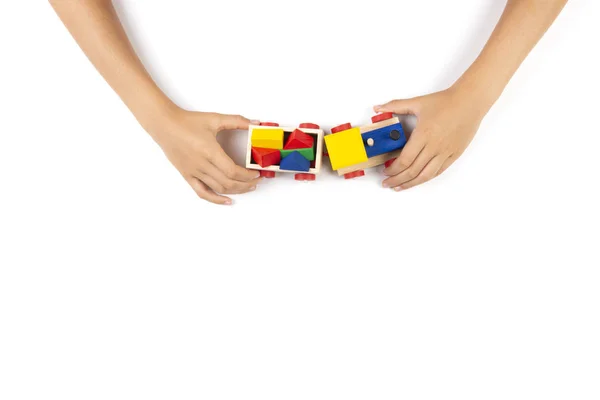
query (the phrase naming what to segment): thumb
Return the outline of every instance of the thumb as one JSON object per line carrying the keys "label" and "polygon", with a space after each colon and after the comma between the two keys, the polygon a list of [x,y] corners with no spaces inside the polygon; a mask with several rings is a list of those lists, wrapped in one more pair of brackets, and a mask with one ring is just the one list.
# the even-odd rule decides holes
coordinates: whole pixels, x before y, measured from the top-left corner
{"label": "thumb", "polygon": [[410,114],[414,115],[417,114],[419,106],[418,98],[413,98],[409,99],[404,99],[394,100],[384,104],[380,105],[374,106],[374,111],[378,113],[385,112],[391,112],[397,114]]}
{"label": "thumb", "polygon": [[248,129],[250,124],[258,124],[258,121],[252,121],[240,115],[221,114],[220,116],[219,131],[228,130],[243,130]]}

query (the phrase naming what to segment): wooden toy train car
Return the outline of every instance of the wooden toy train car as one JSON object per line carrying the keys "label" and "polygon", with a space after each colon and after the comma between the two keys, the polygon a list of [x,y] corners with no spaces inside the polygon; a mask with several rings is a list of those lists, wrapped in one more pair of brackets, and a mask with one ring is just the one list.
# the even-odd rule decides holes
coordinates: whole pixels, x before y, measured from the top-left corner
{"label": "wooden toy train car", "polygon": [[332,169],[348,179],[364,176],[364,169],[377,166],[385,163],[386,167],[397,157],[407,141],[406,136],[399,119],[391,113],[383,113],[372,117],[372,124],[358,128],[354,128],[348,123],[333,128],[330,135],[324,137],[326,149],[330,158]]}
{"label": "wooden toy train car", "polygon": [[252,124],[249,129],[246,165],[247,169],[259,170],[262,177],[269,178],[274,178],[277,171],[295,173],[295,180],[310,181],[315,180],[321,168],[323,148],[323,132],[318,125],[310,123],[303,123],[297,128],[279,127],[278,123],[265,122],[257,126]]}

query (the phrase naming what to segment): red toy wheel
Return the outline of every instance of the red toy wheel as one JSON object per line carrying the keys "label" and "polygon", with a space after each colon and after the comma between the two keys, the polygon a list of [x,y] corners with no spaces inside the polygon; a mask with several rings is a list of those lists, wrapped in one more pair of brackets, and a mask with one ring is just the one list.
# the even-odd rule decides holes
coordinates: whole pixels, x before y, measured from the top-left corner
{"label": "red toy wheel", "polygon": [[331,133],[333,134],[347,130],[351,129],[352,127],[352,125],[350,123],[346,123],[335,127],[331,129]]}
{"label": "red toy wheel", "polygon": [[320,126],[316,124],[312,123],[303,123],[299,125],[299,128],[314,129],[320,129]]}
{"label": "red toy wheel", "polygon": [[299,174],[295,174],[295,180],[300,181],[313,181],[316,179],[316,175],[312,174],[304,173],[297,173]]}
{"label": "red toy wheel", "polygon": [[385,112],[374,116],[371,118],[373,124],[374,123],[375,123],[383,121],[390,119],[394,117],[393,113],[389,112]]}
{"label": "red toy wheel", "polygon": [[360,171],[355,171],[350,173],[344,174],[344,178],[347,179],[351,179],[359,177],[366,175],[365,174],[364,170],[358,170]]}
{"label": "red toy wheel", "polygon": [[260,126],[280,127],[278,123],[270,122],[262,122],[261,121]]}
{"label": "red toy wheel", "polygon": [[391,166],[392,164],[396,159],[397,158],[392,158],[394,159],[391,159],[385,162],[384,166],[386,167],[384,168],[387,168]]}
{"label": "red toy wheel", "polygon": [[274,178],[276,174],[275,171],[265,170],[261,170],[260,172],[260,176],[266,178]]}

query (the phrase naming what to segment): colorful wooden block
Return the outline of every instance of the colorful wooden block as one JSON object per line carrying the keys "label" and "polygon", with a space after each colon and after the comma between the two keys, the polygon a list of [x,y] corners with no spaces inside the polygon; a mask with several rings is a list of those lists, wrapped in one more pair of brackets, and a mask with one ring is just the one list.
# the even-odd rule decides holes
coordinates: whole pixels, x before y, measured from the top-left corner
{"label": "colorful wooden block", "polygon": [[371,131],[362,134],[362,138],[366,151],[366,153],[369,158],[396,150],[401,148],[406,144],[407,140],[401,124],[397,123]]}
{"label": "colorful wooden block", "polygon": [[[248,141],[246,151],[246,168],[253,170],[261,171],[261,176],[267,177],[273,177],[276,172],[292,173],[299,176],[303,180],[314,179],[321,169],[323,149],[323,131],[315,124],[302,123],[298,128],[294,127],[286,127],[275,124],[270,124],[262,123],[259,125],[250,125],[247,139]],[[254,146],[263,150],[255,150],[252,145],[252,139],[259,140],[265,139],[260,130],[278,130],[283,131],[283,137],[282,142],[285,144],[296,129],[298,129],[303,133],[311,136],[313,140],[311,148],[284,150],[282,145],[280,149],[274,149],[271,147],[279,147],[279,143],[268,147]],[[275,160],[268,160],[267,157],[277,157],[267,152],[270,150],[278,150],[281,160],[277,163],[264,167],[259,164],[259,160],[264,165],[271,164]],[[288,158],[294,152],[299,154],[294,154],[291,158],[281,165],[284,158]],[[302,140],[303,145],[311,144]],[[256,136],[252,133],[259,131]],[[264,160],[261,158],[264,154]],[[294,158],[300,156],[300,159]],[[302,137],[305,135],[298,135]],[[280,136],[276,138],[279,140]],[[268,137],[266,139],[273,139]]]}
{"label": "colorful wooden block", "polygon": [[262,148],[277,149],[283,149],[284,129],[265,129],[257,128],[252,130],[251,143],[252,147]]}
{"label": "colorful wooden block", "polygon": [[310,135],[298,129],[297,129],[292,132],[287,141],[283,149],[285,150],[300,149],[312,148],[314,144],[314,138]]}
{"label": "colorful wooden block", "polygon": [[297,151],[293,151],[293,152],[281,160],[280,165],[280,170],[286,170],[295,171],[308,172],[310,168],[310,161],[308,160],[301,154]]}
{"label": "colorful wooden block", "polygon": [[307,160],[312,161],[315,159],[315,153],[313,148],[305,148],[307,149],[286,150],[280,150],[281,156],[283,158],[287,157],[290,154],[295,151],[299,152],[302,156],[304,156]]}
{"label": "colorful wooden block", "polygon": [[252,147],[252,156],[255,162],[261,166],[261,167],[265,168],[272,165],[278,165],[280,162],[282,156],[280,150],[276,149],[262,148]]}
{"label": "colorful wooden block", "polygon": [[361,135],[360,128],[353,128],[344,131],[329,135],[324,138],[330,158],[332,169],[336,170],[356,164],[364,162],[368,159]]}

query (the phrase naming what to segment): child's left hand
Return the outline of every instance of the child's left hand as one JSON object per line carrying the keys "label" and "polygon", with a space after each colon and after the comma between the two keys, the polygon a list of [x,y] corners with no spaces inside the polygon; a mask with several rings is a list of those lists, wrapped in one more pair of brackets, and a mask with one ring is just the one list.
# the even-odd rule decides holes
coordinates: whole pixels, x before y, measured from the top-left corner
{"label": "child's left hand", "polygon": [[401,154],[383,173],[390,176],[383,181],[383,186],[393,188],[397,191],[410,188],[430,180],[444,172],[465,150],[475,135],[488,108],[476,103],[473,98],[467,93],[463,95],[453,88],[450,89],[424,96],[405,100],[395,100],[380,106],[373,107],[376,112],[392,112],[396,114],[411,114],[417,116],[417,124]]}

